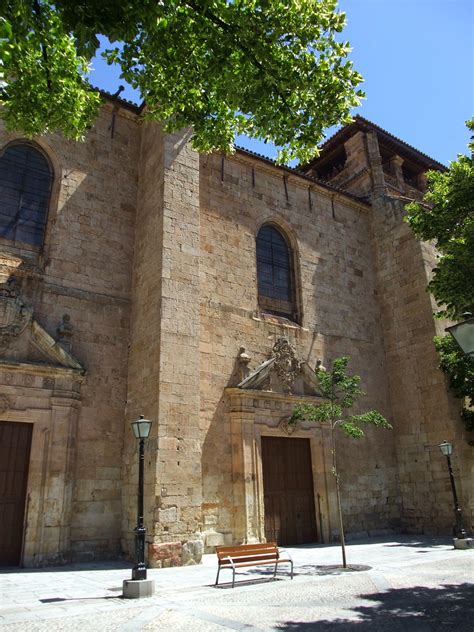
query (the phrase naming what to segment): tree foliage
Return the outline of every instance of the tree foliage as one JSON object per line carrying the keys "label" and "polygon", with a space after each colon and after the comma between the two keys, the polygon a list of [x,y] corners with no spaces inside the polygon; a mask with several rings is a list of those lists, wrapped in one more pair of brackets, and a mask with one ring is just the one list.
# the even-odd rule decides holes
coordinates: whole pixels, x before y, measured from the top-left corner
{"label": "tree foliage", "polygon": [[[445,316],[459,320],[464,312],[474,312],[474,142],[469,144],[471,156],[459,155],[458,160],[451,163],[448,170],[444,172],[432,171],[427,173],[428,187],[423,203],[415,202],[408,205],[406,219],[419,239],[433,241],[439,253],[437,264],[433,272],[433,277],[428,287],[442,309],[434,315],[440,317]],[[450,336],[435,338],[435,345],[440,355],[440,367],[447,375],[454,394],[465,401],[461,415],[468,430],[474,430],[474,360],[464,355]],[[468,128],[474,132],[474,119],[467,122]]]}
{"label": "tree foliage", "polygon": [[84,77],[88,69],[87,58],[77,54],[74,38],[65,31],[60,17],[53,7],[45,4],[20,2],[9,2],[7,7],[2,9],[0,20],[0,104],[5,106],[1,113],[8,129],[20,130],[29,137],[59,130],[67,137],[77,139],[82,135],[97,113],[100,98],[98,93],[90,89]]}
{"label": "tree foliage", "polygon": [[364,437],[363,426],[369,424],[377,427],[392,428],[381,414],[374,410],[361,414],[349,414],[348,412],[365,393],[360,387],[361,378],[357,375],[348,375],[347,370],[349,360],[348,356],[334,359],[331,371],[321,370],[317,371],[318,384],[322,395],[327,401],[318,405],[297,405],[292,414],[292,421],[306,420],[318,423],[326,423],[332,426],[341,428],[346,436],[354,438]]}
{"label": "tree foliage", "polygon": [[361,414],[350,414],[349,411],[359,399],[366,394],[360,387],[361,378],[357,375],[347,375],[348,357],[342,357],[334,360],[331,372],[321,369],[316,371],[320,390],[322,395],[327,401],[318,405],[298,404],[293,411],[290,422],[295,423],[302,420],[329,425],[331,435],[333,474],[335,478],[343,564],[343,568],[347,567],[342,509],[340,497],[340,478],[337,466],[337,458],[335,434],[336,429],[340,428],[346,436],[356,439],[361,439],[364,435],[363,427],[367,425],[383,428],[392,428],[389,423],[377,410],[371,410]]}
{"label": "tree foliage", "polygon": [[124,79],[140,92],[147,104],[147,116],[166,123],[168,131],[190,126],[194,128],[194,146],[201,151],[232,150],[235,135],[241,133],[275,143],[283,148],[279,156],[281,163],[297,157],[304,163],[316,153],[325,128],[350,120],[350,109],[358,104],[363,93],[356,88],[362,79],[348,59],[349,45],[336,39],[345,24],[345,15],[337,10],[337,0],[273,0],[269,3],[250,0],[169,0],[162,2],[95,0],[0,0],[0,101],[7,126],[31,135],[60,131],[70,138],[80,138],[92,123],[99,99],[87,82],[88,64],[99,47],[98,34],[117,44],[104,53],[108,62],[119,64]]}
{"label": "tree foliage", "polygon": [[474,363],[473,359],[462,352],[453,338],[449,335],[435,338],[435,346],[440,356],[440,368],[447,374],[450,386],[455,396],[463,400],[463,406],[461,410],[461,417],[465,425],[466,429],[470,431],[474,430]]}
{"label": "tree foliage", "polygon": [[[433,278],[428,287],[442,310],[437,314],[457,319],[466,311],[474,312],[474,159],[471,152],[470,156],[459,155],[457,161],[452,162],[447,171],[431,171],[427,173],[428,187],[423,202],[414,202],[406,206],[407,213],[406,220],[418,238],[427,241],[433,241],[439,253],[438,261],[433,273]],[[466,124],[474,132],[474,118]],[[474,144],[470,143],[470,149],[474,152]]]}

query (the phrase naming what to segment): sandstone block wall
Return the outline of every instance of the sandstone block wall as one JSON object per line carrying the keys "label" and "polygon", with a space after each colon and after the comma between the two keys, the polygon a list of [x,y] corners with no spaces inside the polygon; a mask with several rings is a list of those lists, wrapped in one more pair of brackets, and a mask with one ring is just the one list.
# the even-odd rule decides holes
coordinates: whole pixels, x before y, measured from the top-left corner
{"label": "sandstone block wall", "polygon": [[[70,529],[70,555],[75,559],[86,559],[92,556],[115,556],[120,552],[121,492],[121,459],[124,406],[126,390],[131,272],[139,142],[135,117],[126,111],[118,112],[113,139],[110,132],[111,108],[107,105],[84,143],[73,143],[56,135],[37,140],[51,160],[54,170],[54,186],[44,248],[37,250],[3,241],[0,247],[3,257],[3,274],[19,277],[24,300],[33,308],[36,319],[55,339],[63,314],[69,313],[73,327],[72,354],[86,367],[86,377],[82,385],[74,444],[75,458],[71,516],[66,519]],[[28,421],[34,424],[33,445],[37,445],[34,434],[41,431],[39,421],[32,412]],[[0,142],[2,146],[18,136],[2,132]],[[38,392],[38,408],[43,408],[48,399]],[[10,347],[16,361],[29,359],[15,353],[15,345]],[[32,459],[41,459],[45,455],[33,454]],[[44,358],[36,357],[36,361],[48,362]],[[47,553],[53,560],[54,550]],[[31,485],[40,484],[31,478]]]}
{"label": "sandstone block wall", "polygon": [[[54,136],[38,140],[54,166],[55,181],[44,249],[0,242],[0,275],[17,277],[25,302],[34,309],[34,318],[54,339],[63,314],[69,313],[74,330],[71,354],[86,368],[85,376],[52,371],[44,375],[31,364],[46,361],[25,337],[18,339],[1,358],[0,387],[8,405],[0,419],[34,423],[29,515],[35,526],[26,532],[25,559],[32,564],[131,554],[136,517],[137,447],[129,422],[142,413],[154,422],[145,457],[145,505],[149,564],[157,566],[198,562],[205,547],[262,536],[261,436],[278,436],[282,415],[288,415],[295,400],[279,396],[237,396],[234,388],[242,378],[237,356],[243,345],[254,369],[266,359],[277,339],[288,338],[300,358],[314,367],[318,358],[328,365],[337,356],[350,355],[350,370],[360,375],[367,395],[359,410],[378,409],[394,424],[394,431],[370,430],[360,442],[338,437],[344,515],[349,535],[402,528],[427,532],[449,532],[452,521],[449,479],[437,444],[446,438],[456,444],[454,466],[465,508],[470,500],[470,450],[457,415],[457,403],[449,396],[430,340],[435,331],[426,285],[433,259],[431,247],[415,242],[402,220],[402,202],[393,199],[385,179],[376,134],[358,133],[346,142],[347,163],[337,178],[353,193],[372,196],[372,206],[240,151],[233,157],[201,156],[192,150],[188,131],[168,136],[155,124],[138,125],[134,112],[119,109],[111,138],[112,107],[107,105],[83,145]],[[286,234],[292,250],[297,322],[264,314],[258,305],[255,238],[261,225],[272,221]],[[300,436],[310,439],[315,489],[321,504],[320,532],[328,540],[336,534],[334,491],[324,431],[306,426]],[[17,371],[19,362],[30,362],[24,376]],[[1,147],[16,136],[1,132]],[[64,490],[61,502],[54,500],[59,485]]]}
{"label": "sandstone block wall", "polygon": [[[135,249],[134,281],[127,419],[142,412],[153,420],[152,440],[148,442],[145,503],[147,507],[146,524],[148,535],[150,564],[157,566],[173,564],[179,559],[186,563],[188,557],[200,557],[200,546],[187,544],[200,529],[202,496],[201,463],[202,432],[200,427],[199,356],[199,157],[189,146],[189,133],[165,135],[155,126],[146,126],[143,131],[142,154],[143,171],[141,175]],[[128,551],[131,546],[130,526],[136,519],[135,505],[136,491],[133,484],[136,459],[132,451],[125,448],[124,472],[124,537]]]}
{"label": "sandstone block wall", "polygon": [[[401,524],[414,532],[450,533],[453,521],[452,498],[446,464],[437,445],[445,439],[455,444],[454,467],[468,526],[472,523],[473,509],[472,478],[472,448],[469,444],[470,439],[459,417],[460,404],[450,393],[445,377],[438,367],[439,360],[432,342],[433,335],[443,335],[445,322],[433,320],[433,313],[438,308],[426,289],[436,262],[436,254],[432,245],[418,242],[404,222],[404,204],[409,198],[421,199],[425,180],[422,173],[418,178],[421,188],[415,189],[403,180],[402,157],[395,155],[392,160],[392,176],[384,172],[377,134],[358,132],[344,144],[348,158],[345,170],[338,176],[348,191],[360,193],[362,184],[371,195],[373,207],[372,235],[374,248],[377,292],[381,313],[386,366],[396,439],[402,507]],[[362,175],[351,181],[346,174],[352,170]]]}
{"label": "sandstone block wall", "polygon": [[[234,528],[233,497],[229,494],[233,477],[229,403],[223,395],[224,387],[236,385],[236,357],[240,346],[244,345],[255,367],[266,358],[276,338],[288,337],[300,356],[314,366],[318,357],[328,361],[341,354],[351,355],[351,369],[361,375],[368,394],[364,406],[378,408],[390,418],[380,323],[377,301],[370,232],[370,210],[363,205],[353,204],[312,186],[310,206],[306,181],[290,177],[286,188],[280,171],[247,158],[225,159],[224,170],[219,156],[201,157],[201,420],[203,435],[203,525],[207,546],[231,540]],[[395,527],[399,514],[395,454],[390,435],[368,431],[367,438],[355,446],[341,437],[339,443],[343,473],[344,501],[349,530],[355,532]],[[267,221],[275,222],[283,229],[292,244],[301,312],[301,324],[286,323],[259,313],[257,300],[255,238],[260,226]]]}
{"label": "sandstone block wall", "polygon": [[443,327],[433,321],[432,313],[436,306],[425,289],[435,262],[435,255],[432,248],[415,240],[408,226],[403,221],[403,206],[399,201],[384,197],[374,202],[374,242],[376,250],[378,286],[385,332],[384,341],[394,422],[402,504],[402,524],[413,532],[436,533],[450,533],[453,522],[452,496],[445,459],[437,446],[446,439],[455,445],[454,462],[455,474],[468,525],[472,519],[470,500],[472,496],[471,448],[468,444],[468,437],[459,415],[460,405],[449,393],[444,375],[438,367],[439,361],[433,343],[433,336],[441,334]]}

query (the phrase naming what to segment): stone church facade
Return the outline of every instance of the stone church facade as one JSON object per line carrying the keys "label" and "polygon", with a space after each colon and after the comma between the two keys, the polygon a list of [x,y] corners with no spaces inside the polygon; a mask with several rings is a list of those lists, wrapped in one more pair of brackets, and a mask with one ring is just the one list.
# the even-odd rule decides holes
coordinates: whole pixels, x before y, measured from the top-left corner
{"label": "stone church facade", "polygon": [[82,144],[51,136],[30,141],[2,130],[0,137],[0,505],[4,518],[0,540],[0,564],[35,566],[131,554],[136,517],[137,447],[129,423],[141,414],[154,421],[145,456],[145,507],[149,565],[158,566],[196,562],[217,544],[277,539],[280,543],[329,542],[338,536],[328,429],[309,423],[287,424],[295,403],[321,403],[314,368],[344,354],[351,357],[350,369],[362,377],[364,408],[376,408],[390,420],[394,430],[370,430],[360,442],[338,437],[343,503],[348,535],[398,532],[451,534],[453,518],[451,494],[445,462],[436,444],[447,439],[455,444],[454,467],[468,526],[472,523],[471,445],[459,417],[459,405],[448,392],[431,340],[443,327],[432,318],[433,303],[425,289],[435,257],[431,246],[415,241],[402,217],[407,198],[421,198],[425,185],[425,171],[443,166],[361,117],[327,141],[319,158],[299,171],[280,167],[262,157],[240,149],[232,156],[200,155],[190,147],[190,133],[164,134],[158,125],[141,121],[140,108],[109,96],[98,121]]}

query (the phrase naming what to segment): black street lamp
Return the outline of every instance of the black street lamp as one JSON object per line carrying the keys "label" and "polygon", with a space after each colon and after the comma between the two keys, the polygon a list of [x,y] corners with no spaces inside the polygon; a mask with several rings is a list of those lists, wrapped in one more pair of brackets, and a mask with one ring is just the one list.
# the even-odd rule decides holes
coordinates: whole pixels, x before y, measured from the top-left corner
{"label": "black street lamp", "polygon": [[446,456],[447,460],[449,474],[454,503],[455,523],[455,527],[456,537],[459,539],[466,539],[467,535],[463,525],[463,519],[462,510],[459,504],[457,495],[451,461],[451,455],[453,451],[453,445],[450,443],[445,441],[438,445],[443,455]]}
{"label": "black street lamp", "polygon": [[470,312],[466,312],[462,315],[464,320],[459,323],[449,327],[445,330],[453,337],[465,355],[474,357],[474,318]]}
{"label": "black street lamp", "polygon": [[139,419],[131,423],[132,428],[135,436],[139,441],[139,466],[138,489],[138,504],[137,525],[135,529],[135,563],[132,572],[132,580],[144,580],[148,577],[145,564],[145,538],[146,530],[144,526],[144,442],[149,437],[152,421],[145,419],[142,414]]}

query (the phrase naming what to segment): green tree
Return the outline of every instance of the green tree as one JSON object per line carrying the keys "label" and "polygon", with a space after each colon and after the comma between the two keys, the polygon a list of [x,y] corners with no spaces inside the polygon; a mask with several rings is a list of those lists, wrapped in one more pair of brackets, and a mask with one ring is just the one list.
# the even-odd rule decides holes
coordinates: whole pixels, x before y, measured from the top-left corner
{"label": "green tree", "polygon": [[464,402],[461,411],[461,417],[467,430],[470,431],[474,430],[474,362],[473,358],[466,355],[462,352],[455,341],[450,335],[435,337],[434,341],[435,346],[440,356],[440,368],[445,372],[448,377],[450,386],[455,396],[459,398]]}
{"label": "green tree", "polygon": [[[428,287],[440,307],[435,316],[459,319],[464,312],[474,312],[474,143],[470,142],[469,147],[472,155],[459,155],[457,161],[452,162],[446,172],[432,171],[427,174],[428,188],[422,202],[413,202],[406,207],[407,212],[406,219],[419,239],[433,242],[437,249],[438,256],[432,279]],[[461,416],[469,430],[474,429],[474,360],[464,355],[449,335],[435,338],[435,345],[440,355],[440,366],[447,375],[451,386],[456,396],[464,400]],[[467,122],[469,130],[474,131],[474,118]]]}
{"label": "green tree", "polygon": [[348,58],[350,44],[336,40],[345,23],[345,15],[337,10],[337,0],[273,0],[269,3],[250,0],[170,0],[159,2],[100,0],[0,0],[0,101],[7,126],[33,136],[58,130],[70,138],[80,138],[92,123],[100,100],[87,81],[88,64],[99,47],[98,34],[115,43],[104,54],[109,63],[118,63],[124,79],[140,92],[147,104],[147,117],[165,123],[168,132],[189,126],[194,130],[194,146],[201,151],[232,151],[235,135],[243,133],[282,146],[278,159],[282,162],[297,158],[304,163],[316,153],[325,128],[350,120],[350,109],[359,104],[363,93],[356,88],[362,79]]}
{"label": "green tree", "polygon": [[361,378],[357,375],[347,375],[348,356],[334,359],[332,370],[328,371],[320,367],[316,372],[321,393],[327,401],[319,405],[296,405],[289,422],[295,423],[300,420],[304,420],[327,425],[330,429],[332,460],[332,473],[335,479],[336,494],[343,567],[347,569],[344,529],[340,487],[340,476],[337,465],[336,432],[339,428],[348,437],[359,439],[365,435],[361,426],[368,425],[384,428],[392,428],[389,422],[377,411],[371,410],[361,414],[352,414],[348,412],[361,397],[365,395],[360,386]]}
{"label": "green tree", "polygon": [[[433,277],[428,286],[437,302],[442,308],[438,315],[458,319],[464,311],[474,311],[474,161],[472,152],[470,156],[459,155],[457,161],[452,162],[446,171],[428,171],[427,176],[427,191],[422,202],[413,202],[406,206],[406,220],[418,238],[425,241],[433,241],[439,254]],[[467,122],[468,128],[474,131],[474,119]],[[471,152],[474,151],[474,143],[470,143]]]}

